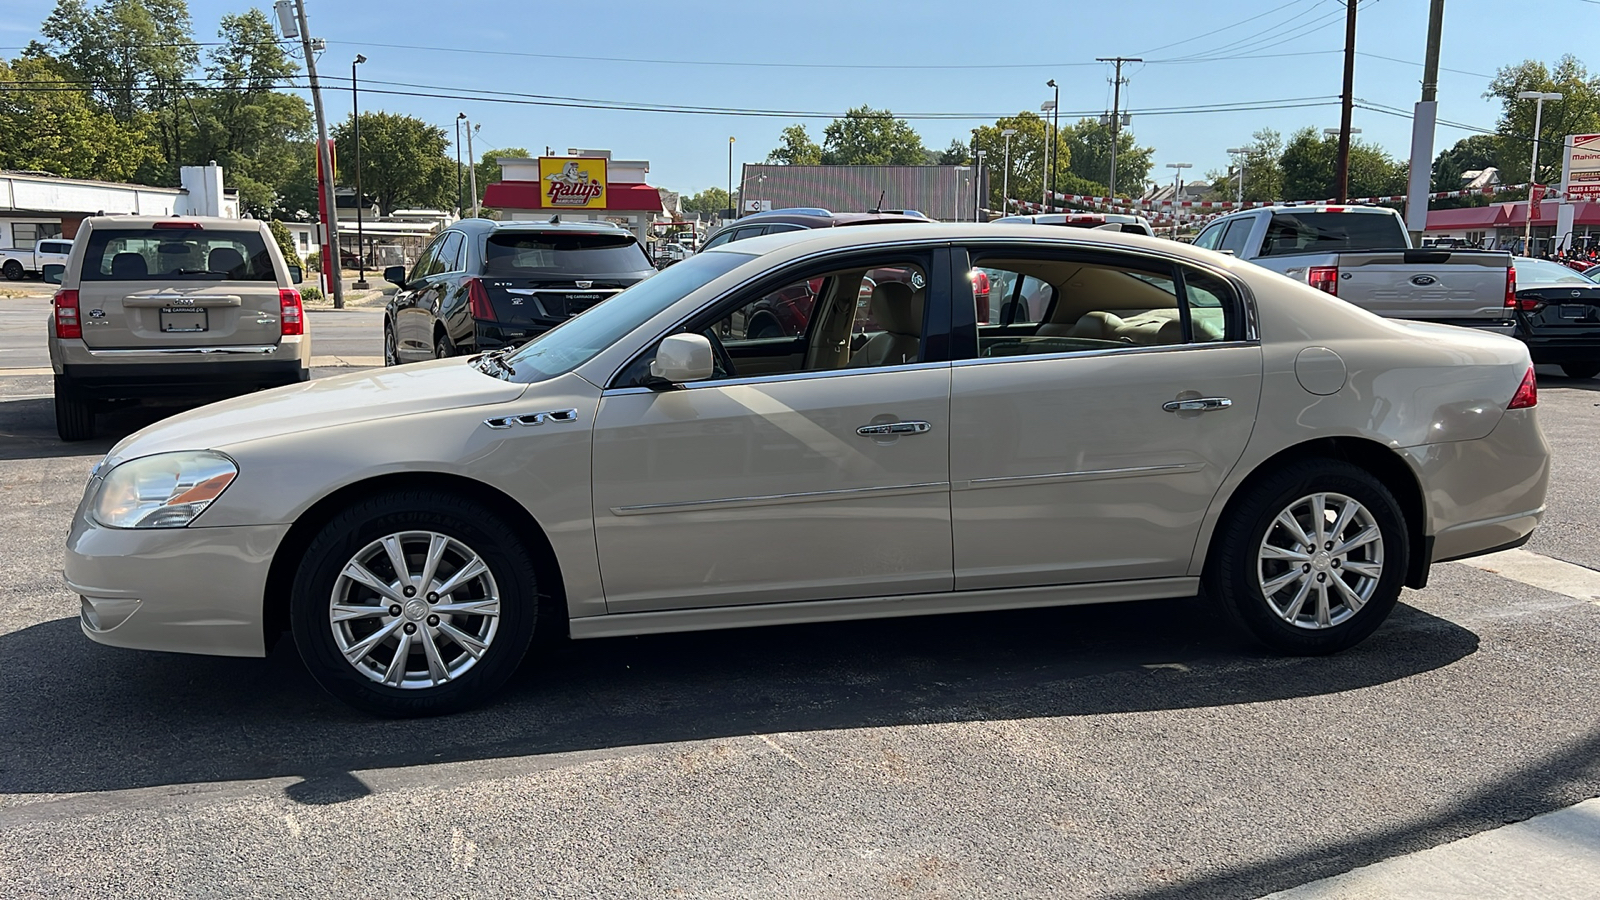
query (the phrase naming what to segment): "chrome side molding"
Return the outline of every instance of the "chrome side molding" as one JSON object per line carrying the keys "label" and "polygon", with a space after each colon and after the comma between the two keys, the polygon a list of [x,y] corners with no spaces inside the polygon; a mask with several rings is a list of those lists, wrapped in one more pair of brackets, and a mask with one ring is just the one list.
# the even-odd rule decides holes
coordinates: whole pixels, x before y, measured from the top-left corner
{"label": "chrome side molding", "polygon": [[577,409],[562,409],[564,410],[546,411],[514,416],[496,417],[485,419],[483,423],[492,429],[508,429],[516,425],[527,426],[539,426],[549,422],[573,422],[578,419]]}

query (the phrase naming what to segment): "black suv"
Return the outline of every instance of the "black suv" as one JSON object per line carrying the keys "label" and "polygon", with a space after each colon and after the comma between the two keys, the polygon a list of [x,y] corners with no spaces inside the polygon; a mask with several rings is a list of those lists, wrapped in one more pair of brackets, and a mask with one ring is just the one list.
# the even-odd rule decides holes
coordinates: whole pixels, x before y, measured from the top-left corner
{"label": "black suv", "polygon": [[619,226],[593,221],[561,222],[558,215],[547,221],[504,222],[465,218],[440,233],[421,254],[408,276],[401,265],[385,269],[384,278],[400,287],[385,312],[385,365],[514,347],[656,273],[638,239]]}
{"label": "black suv", "polygon": [[829,227],[916,222],[932,222],[929,218],[914,210],[887,210],[858,213],[836,213],[820,208],[787,208],[752,214],[733,221],[709,235],[702,249],[710,249],[730,242],[765,234]]}

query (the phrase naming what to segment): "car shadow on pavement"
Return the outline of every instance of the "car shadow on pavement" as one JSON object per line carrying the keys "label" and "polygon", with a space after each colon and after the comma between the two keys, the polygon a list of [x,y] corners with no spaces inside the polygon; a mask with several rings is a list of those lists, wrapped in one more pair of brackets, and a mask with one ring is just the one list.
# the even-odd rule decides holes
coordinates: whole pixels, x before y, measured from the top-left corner
{"label": "car shadow on pavement", "polygon": [[103,647],[84,639],[74,618],[54,620],[0,637],[0,659],[18,661],[0,681],[0,794],[97,792],[157,786],[300,776],[289,797],[307,803],[338,802],[368,793],[354,771],[439,763],[548,755],[755,734],[1227,706],[1362,689],[1443,667],[1477,651],[1478,636],[1455,624],[1402,604],[1379,634],[1346,653],[1317,659],[1263,656],[1222,628],[1202,604],[1193,599],[536,644],[517,676],[489,707],[451,717],[403,721],[369,718],[328,697],[313,682],[287,639],[263,659],[235,659],[135,652]]}
{"label": "car shadow on pavement", "polygon": [[174,415],[196,405],[132,405],[106,411],[98,417],[97,427],[98,437],[90,441],[67,442],[61,440],[56,431],[53,400],[47,397],[9,400],[0,396],[0,460],[38,459],[105,454],[121,438],[164,418]]}

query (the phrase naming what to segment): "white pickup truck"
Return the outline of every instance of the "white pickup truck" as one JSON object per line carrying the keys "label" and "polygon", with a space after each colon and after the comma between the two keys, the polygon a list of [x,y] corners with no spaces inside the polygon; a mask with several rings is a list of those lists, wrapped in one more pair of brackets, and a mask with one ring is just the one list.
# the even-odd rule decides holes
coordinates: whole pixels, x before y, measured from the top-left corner
{"label": "white pickup truck", "polygon": [[1195,246],[1225,252],[1306,283],[1381,316],[1484,328],[1511,335],[1515,326],[1516,300],[1515,270],[1510,252],[1429,247],[1414,248],[1399,213],[1384,207],[1324,205],[1266,207],[1227,215],[1208,225],[1195,240]]}
{"label": "white pickup truck", "polygon": [[72,248],[72,241],[63,239],[44,239],[38,241],[34,249],[0,249],[0,274],[9,280],[16,281],[28,276],[40,274],[44,265],[54,263],[65,265]]}

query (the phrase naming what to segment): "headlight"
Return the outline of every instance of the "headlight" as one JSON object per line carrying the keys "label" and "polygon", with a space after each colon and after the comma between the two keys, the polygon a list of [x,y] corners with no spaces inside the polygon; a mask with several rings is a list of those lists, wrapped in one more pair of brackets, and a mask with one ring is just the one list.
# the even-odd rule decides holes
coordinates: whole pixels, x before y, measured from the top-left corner
{"label": "headlight", "polygon": [[92,517],[102,525],[119,528],[171,528],[187,526],[228,486],[238,473],[237,465],[225,455],[211,451],[163,453],[119,463],[105,473],[92,509]]}

